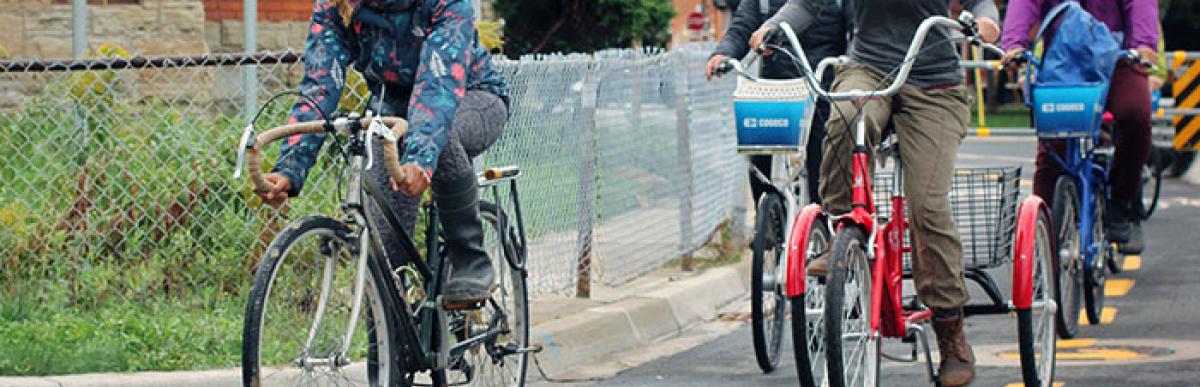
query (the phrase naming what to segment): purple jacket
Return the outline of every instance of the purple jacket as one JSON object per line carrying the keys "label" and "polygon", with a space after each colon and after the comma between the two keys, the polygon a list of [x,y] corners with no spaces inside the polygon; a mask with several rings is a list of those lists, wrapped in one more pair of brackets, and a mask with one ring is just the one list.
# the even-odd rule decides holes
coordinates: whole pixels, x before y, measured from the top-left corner
{"label": "purple jacket", "polygon": [[[1123,48],[1128,49],[1142,47],[1157,49],[1159,40],[1159,10],[1157,0],[1086,0],[1081,2],[1094,17],[1107,25],[1111,31],[1124,32],[1125,38]],[[1016,48],[1032,48],[1028,33],[1041,23],[1041,19],[1050,9],[1059,4],[1060,0],[1010,0],[1007,6],[1001,42],[1002,48],[1007,51]]]}

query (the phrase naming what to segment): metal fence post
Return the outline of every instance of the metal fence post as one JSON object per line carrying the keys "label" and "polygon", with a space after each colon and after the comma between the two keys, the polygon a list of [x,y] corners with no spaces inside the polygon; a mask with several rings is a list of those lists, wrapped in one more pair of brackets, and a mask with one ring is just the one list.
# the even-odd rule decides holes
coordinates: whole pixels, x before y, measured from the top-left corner
{"label": "metal fence post", "polygon": [[88,23],[87,0],[72,0],[72,18],[73,22],[72,35],[72,55],[74,59],[82,59],[87,48],[87,37]]}
{"label": "metal fence post", "polygon": [[594,75],[593,68],[589,68],[585,75],[580,94],[579,126],[580,130],[581,159],[579,166],[580,180],[577,245],[578,249],[576,294],[576,298],[590,298],[591,274],[594,238],[596,192],[595,191],[595,143],[594,139],[595,123],[595,113],[598,96],[598,85]]}
{"label": "metal fence post", "polygon": [[679,56],[682,52],[678,51],[671,53],[671,64],[676,67],[675,76],[675,101],[677,141],[677,158],[682,178],[681,185],[679,191],[681,196],[679,201],[681,250],[684,254],[682,258],[681,268],[685,271],[690,271],[694,269],[694,263],[691,242],[693,233],[692,208],[693,210],[694,189],[689,119],[689,107],[687,65]]}
{"label": "metal fence post", "polygon": [[[247,121],[251,119],[258,106],[258,90],[257,65],[250,64],[244,67],[242,71],[243,85],[243,93],[245,97],[243,108],[243,115]],[[257,0],[243,0],[243,12],[244,52],[247,54],[254,54],[257,49]]]}

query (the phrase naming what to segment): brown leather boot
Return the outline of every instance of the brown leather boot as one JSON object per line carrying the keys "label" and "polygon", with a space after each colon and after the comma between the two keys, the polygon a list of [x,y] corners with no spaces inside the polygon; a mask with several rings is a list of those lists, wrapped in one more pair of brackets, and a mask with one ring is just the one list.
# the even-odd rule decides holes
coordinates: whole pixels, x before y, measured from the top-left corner
{"label": "brown leather boot", "polygon": [[819,277],[823,278],[827,276],[828,270],[828,254],[824,253],[806,263],[806,272],[808,276],[815,277]]}
{"label": "brown leather boot", "polygon": [[[933,322],[933,327],[936,334],[941,360],[938,374],[941,385],[945,387],[960,387],[968,385],[973,381],[975,374],[974,370],[975,358],[971,347],[966,341],[963,331],[963,317],[961,309],[947,317],[934,317]],[[944,313],[936,313],[940,316]]]}

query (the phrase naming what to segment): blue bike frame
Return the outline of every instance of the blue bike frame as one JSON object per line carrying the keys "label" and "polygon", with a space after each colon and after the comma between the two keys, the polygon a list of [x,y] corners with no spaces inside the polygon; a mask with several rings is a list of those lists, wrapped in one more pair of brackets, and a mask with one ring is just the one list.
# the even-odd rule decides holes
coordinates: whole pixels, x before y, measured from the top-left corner
{"label": "blue bike frame", "polygon": [[[1062,155],[1052,152],[1050,154],[1063,170],[1063,174],[1072,177],[1078,188],[1080,201],[1079,206],[1080,211],[1077,215],[1081,241],[1081,252],[1084,256],[1084,275],[1091,275],[1095,267],[1095,259],[1101,254],[1103,241],[1093,240],[1095,223],[1103,219],[1094,219],[1096,202],[1095,195],[1103,195],[1106,201],[1110,199],[1110,189],[1107,178],[1110,165],[1101,165],[1095,162],[1096,144],[1100,142],[1101,122],[1097,121],[1085,137],[1070,137],[1057,140],[1065,143],[1065,149]],[[1025,81],[1024,104],[1031,109],[1036,109],[1032,100],[1033,71],[1030,69],[1025,72]],[[1040,66],[1040,61],[1033,53],[1026,51],[1023,55],[1032,68]],[[1102,103],[1106,101],[1106,97],[1101,99]],[[1100,112],[1106,111],[1101,107]]]}

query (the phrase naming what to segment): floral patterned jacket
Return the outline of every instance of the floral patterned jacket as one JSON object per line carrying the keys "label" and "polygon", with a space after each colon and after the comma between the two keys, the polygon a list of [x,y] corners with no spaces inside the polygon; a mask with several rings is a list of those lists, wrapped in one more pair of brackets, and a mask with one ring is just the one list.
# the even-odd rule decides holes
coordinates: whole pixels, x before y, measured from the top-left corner
{"label": "floral patterned jacket", "polygon": [[[316,0],[304,53],[305,72],[300,87],[302,93],[313,98],[323,112],[333,114],[345,82],[344,69],[351,64],[363,74],[373,94],[383,93],[385,102],[392,106],[407,106],[407,110],[396,108],[411,122],[401,163],[415,163],[432,175],[439,155],[448,140],[448,132],[459,103],[467,90],[483,90],[507,99],[508,85],[491,63],[490,55],[479,43],[470,0]],[[292,181],[292,197],[299,193],[324,141],[323,133],[289,137],[282,146],[281,154],[272,171],[284,174]],[[297,103],[292,109],[290,123],[321,119],[320,114],[304,103]]]}

